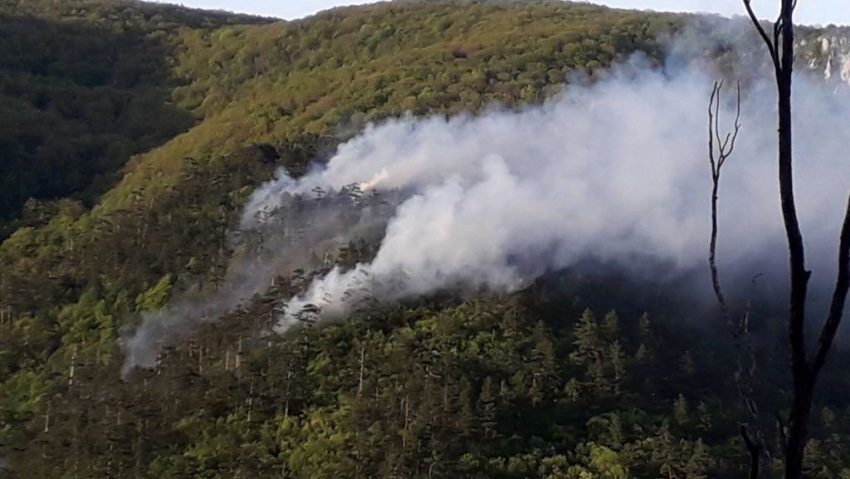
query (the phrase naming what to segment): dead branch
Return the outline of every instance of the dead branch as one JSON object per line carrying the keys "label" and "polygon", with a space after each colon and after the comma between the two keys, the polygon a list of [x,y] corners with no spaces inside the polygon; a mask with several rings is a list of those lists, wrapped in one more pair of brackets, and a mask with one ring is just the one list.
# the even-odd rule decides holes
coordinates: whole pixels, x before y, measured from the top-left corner
{"label": "dead branch", "polygon": [[[723,135],[720,126],[720,107],[723,82],[714,82],[708,108],[709,128],[708,149],[712,183],[711,206],[711,231],[709,249],[709,264],[713,290],[721,310],[723,318],[730,328],[737,355],[737,370],[734,375],[736,388],[748,414],[752,420],[753,426],[741,424],[740,431],[751,458],[750,471],[750,478],[757,479],[761,476],[760,464],[763,455],[770,463],[770,453],[759,425],[760,421],[758,408],[754,399],[753,382],[756,364],[754,352],[748,339],[749,323],[751,307],[749,302],[739,324],[735,324],[721,284],[716,259],[716,253],[718,234],[718,208],[720,179],[723,167],[732,154],[741,128],[741,97],[740,82],[737,87],[736,106],[736,116],[732,130]],[[749,367],[744,367],[742,358],[745,354],[749,359]]]}
{"label": "dead branch", "polygon": [[721,309],[724,318],[728,324],[732,324],[729,308],[720,282],[716,259],[716,252],[718,233],[718,209],[719,187],[722,169],[728,159],[733,153],[739,132],[741,127],[740,118],[741,105],[740,84],[738,84],[737,95],[737,111],[733,129],[722,138],[719,122],[721,97],[723,82],[715,82],[711,95],[708,108],[709,124],[709,159],[711,170],[712,185],[711,204],[711,231],[709,249],[709,263],[713,290]]}

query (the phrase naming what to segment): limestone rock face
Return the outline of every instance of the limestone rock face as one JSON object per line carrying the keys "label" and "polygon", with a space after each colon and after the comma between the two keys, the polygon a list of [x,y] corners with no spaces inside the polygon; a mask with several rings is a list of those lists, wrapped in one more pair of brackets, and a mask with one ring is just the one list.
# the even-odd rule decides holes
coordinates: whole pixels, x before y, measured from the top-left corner
{"label": "limestone rock face", "polygon": [[837,83],[850,86],[850,31],[846,28],[828,28],[818,31],[810,37],[799,41],[798,50],[800,66],[822,76],[825,81]]}

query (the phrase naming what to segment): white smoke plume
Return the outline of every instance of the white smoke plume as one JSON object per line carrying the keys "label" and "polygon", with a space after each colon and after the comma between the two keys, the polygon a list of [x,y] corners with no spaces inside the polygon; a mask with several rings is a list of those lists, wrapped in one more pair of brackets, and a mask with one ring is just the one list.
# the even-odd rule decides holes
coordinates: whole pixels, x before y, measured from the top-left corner
{"label": "white smoke plume", "polygon": [[[683,270],[705,264],[709,222],[708,207],[710,180],[707,163],[707,97],[712,81],[699,73],[683,72],[673,75],[645,70],[616,73],[606,80],[590,86],[570,86],[561,98],[521,112],[493,111],[480,116],[395,120],[369,128],[360,136],[341,146],[332,160],[296,182],[286,177],[259,188],[245,215],[276,202],[281,190],[291,194],[358,183],[380,190],[400,189],[410,193],[395,211],[374,260],[346,272],[337,269],[315,281],[304,295],[291,299],[278,329],[285,331],[305,304],[328,315],[343,315],[354,290],[368,289],[381,301],[414,297],[456,287],[514,290],[548,271],[572,266],[589,257],[626,268],[637,258],[651,258]],[[721,187],[721,257],[726,265],[766,258],[782,262],[782,233],[776,187],[774,97],[769,85],[752,89],[743,102],[743,129],[735,154],[726,169]],[[829,272],[835,256],[837,235],[850,186],[850,160],[845,151],[850,143],[850,103],[822,85],[799,78],[796,92],[799,210],[814,264]]]}
{"label": "white smoke plume", "polygon": [[[407,117],[369,126],[362,134],[340,146],[333,157],[299,179],[291,178],[285,171],[253,193],[239,226],[242,233],[261,232],[257,241],[262,254],[244,254],[232,264],[222,292],[212,298],[182,299],[162,312],[151,315],[125,343],[128,368],[155,364],[159,344],[203,320],[228,312],[269,288],[275,276],[317,264],[307,260],[368,230],[380,245],[373,259],[350,268],[334,267],[284,304],[275,330],[282,333],[304,317],[342,317],[363,300],[393,301],[448,290],[515,291],[548,271],[571,267],[589,259],[629,270],[646,266],[646,258],[666,265],[674,272],[706,267],[709,224],[710,175],[707,160],[707,103],[714,76],[694,67],[665,72],[642,67],[638,62],[614,70],[606,78],[590,84],[570,84],[560,97],[521,111],[493,109],[479,115],[419,119]],[[775,95],[771,82],[748,85],[742,107],[742,129],[736,151],[726,167],[721,187],[719,256],[726,271],[758,261],[785,264],[776,175]],[[850,186],[850,100],[819,80],[798,77],[795,92],[797,184],[800,217],[815,274],[827,282],[833,275],[840,223]],[[307,202],[317,191],[389,196],[381,211],[340,200],[305,209],[292,206]],[[277,217],[267,214],[281,209],[297,212]],[[733,106],[726,105],[725,120],[730,124]]]}
{"label": "white smoke plume", "polygon": [[163,310],[142,313],[142,323],[123,342],[126,359],[123,373],[125,377],[136,366],[151,367],[155,365],[163,348],[181,343],[202,323],[215,320],[228,313],[249,305],[256,295],[265,293],[274,286],[279,277],[324,266],[333,254],[355,237],[364,240],[379,241],[386,221],[398,199],[391,195],[376,197],[351,187],[346,188],[312,191],[308,194],[289,195],[285,192],[275,197],[275,209],[264,207],[249,210],[251,214],[245,216],[242,227],[232,237],[235,253],[220,284],[212,292],[203,290],[186,292],[178,296]]}

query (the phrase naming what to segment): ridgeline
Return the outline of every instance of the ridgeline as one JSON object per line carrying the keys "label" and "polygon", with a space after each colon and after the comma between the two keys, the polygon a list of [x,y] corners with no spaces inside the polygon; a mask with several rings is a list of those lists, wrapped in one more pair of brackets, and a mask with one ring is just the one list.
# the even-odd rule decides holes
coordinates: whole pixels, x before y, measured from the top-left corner
{"label": "ridgeline", "polygon": [[[233,252],[228,237],[250,192],[281,166],[298,175],[370,123],[410,113],[419,116],[479,112],[496,103],[511,109],[544,102],[576,78],[590,82],[637,52],[653,67],[664,67],[672,38],[688,30],[711,35],[723,19],[619,10],[578,3],[457,1],[397,2],[336,9],[293,22],[129,1],[87,0],[0,0],[0,309],[0,477],[28,478],[177,477],[230,478],[238,477],[703,478],[743,477],[748,459],[737,426],[748,417],[731,378],[735,368],[732,346],[722,327],[693,318],[678,291],[646,291],[612,276],[588,277],[570,271],[551,274],[519,293],[458,299],[448,295],[357,312],[345,322],[296,328],[284,335],[269,334],[276,302],[299,290],[299,278],[282,278],[277,288],[201,330],[187,343],[164,352],[155,370],[139,370],[122,382],[121,333],[139,322],[141,312],[159,310],[178,292],[216,287]],[[809,478],[850,477],[848,378],[827,373],[809,453]],[[847,31],[803,29],[805,67],[837,79],[838,39],[822,50],[820,39],[846,37]],[[781,320],[766,310],[754,325],[764,339],[757,352],[760,365],[785,364]],[[764,366],[758,394],[765,412],[780,408],[786,397],[784,368]],[[738,69],[727,47],[740,39],[720,38],[715,49],[691,52],[727,72]],[[336,260],[347,265],[374,253],[373,245],[351,245]],[[850,360],[842,350],[832,364]],[[775,428],[772,413],[763,427]]]}

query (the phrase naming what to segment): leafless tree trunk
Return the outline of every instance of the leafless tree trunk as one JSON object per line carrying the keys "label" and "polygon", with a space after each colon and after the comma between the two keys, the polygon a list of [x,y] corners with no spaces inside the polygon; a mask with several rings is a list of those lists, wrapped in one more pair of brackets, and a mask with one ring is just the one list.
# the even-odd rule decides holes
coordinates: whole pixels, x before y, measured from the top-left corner
{"label": "leafless tree trunk", "polygon": [[716,250],[718,234],[718,209],[719,187],[722,169],[726,162],[733,152],[741,126],[740,121],[740,85],[738,86],[737,99],[737,112],[733,131],[723,136],[720,131],[719,120],[722,87],[722,83],[715,83],[708,106],[709,128],[709,159],[711,170],[712,183],[711,206],[711,230],[709,250],[709,263],[713,290],[720,306],[723,317],[733,328],[730,311],[720,282],[718,269],[716,263]]}
{"label": "leafless tree trunk", "polygon": [[[739,324],[735,324],[721,284],[716,259],[718,232],[718,212],[719,190],[721,175],[724,166],[733,153],[740,130],[741,96],[740,83],[737,88],[736,116],[732,130],[724,135],[721,133],[720,118],[721,95],[723,86],[723,82],[715,82],[708,105],[708,149],[712,183],[711,202],[711,228],[709,250],[709,265],[713,290],[721,310],[721,314],[730,329],[736,352],[737,369],[735,373],[736,388],[752,421],[750,425],[744,424],[740,425],[740,433],[750,456],[750,479],[759,479],[763,475],[770,477],[770,468],[762,469],[760,465],[763,457],[766,464],[770,463],[770,454],[761,429],[759,413],[753,397],[753,380],[755,368],[754,354],[748,340],[749,307]],[[750,363],[750,367],[745,367],[743,363],[746,358]]]}
{"label": "leafless tree trunk", "polygon": [[829,354],[842,317],[850,280],[850,201],[842,227],[838,259],[838,275],[828,316],[822,330],[817,351],[812,361],[808,360],[805,335],[806,323],[807,290],[811,273],[806,267],[804,243],[797,216],[793,184],[792,111],[791,107],[794,52],[794,32],[793,17],[797,0],[781,0],[780,17],[773,23],[771,36],[758,20],[751,6],[751,0],[743,0],[747,13],[769,52],[775,75],[778,97],[778,143],[779,147],[778,164],[781,208],[787,238],[790,268],[790,289],[788,338],[790,347],[792,382],[792,400],[786,431],[783,435],[786,479],[800,479],[802,475],[804,452],[808,439],[808,426],[817,380]]}

